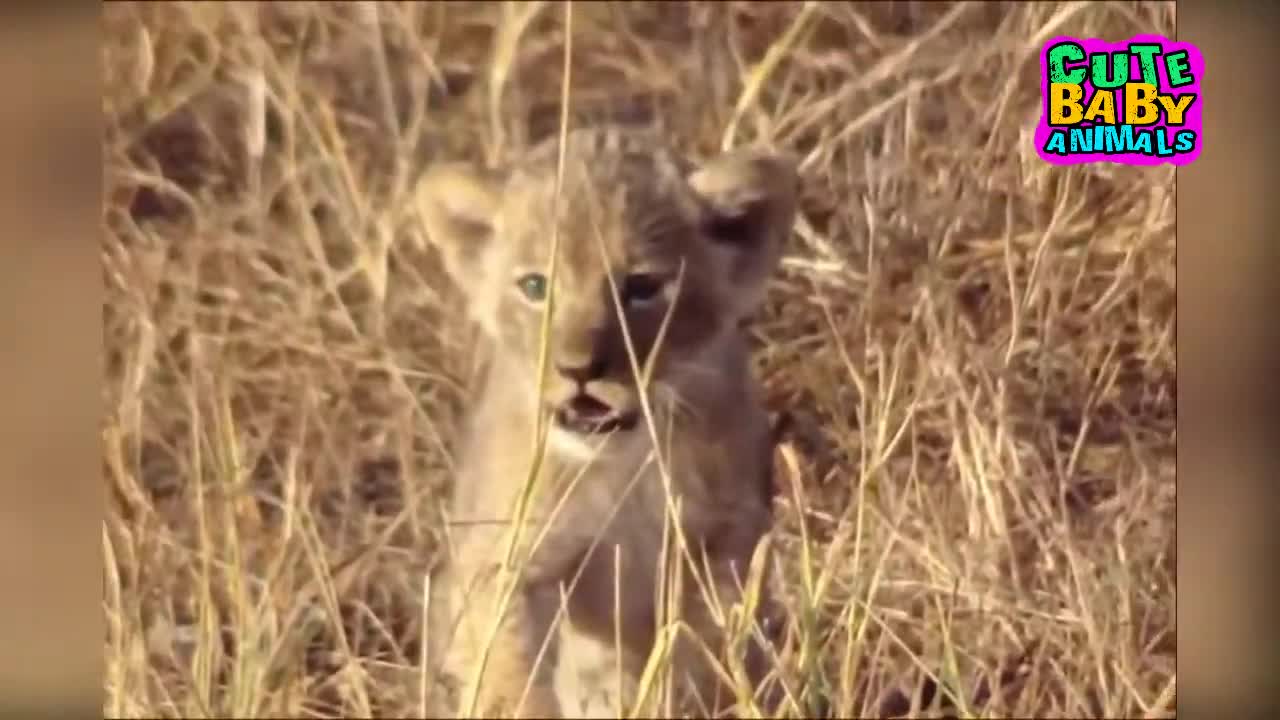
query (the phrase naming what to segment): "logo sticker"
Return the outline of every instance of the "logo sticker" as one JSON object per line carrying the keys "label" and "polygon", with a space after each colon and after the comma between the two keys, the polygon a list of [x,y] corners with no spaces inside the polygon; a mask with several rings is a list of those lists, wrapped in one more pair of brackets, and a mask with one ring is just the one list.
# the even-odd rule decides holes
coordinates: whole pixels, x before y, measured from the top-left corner
{"label": "logo sticker", "polygon": [[1041,159],[1058,166],[1090,162],[1108,162],[1147,166],[1171,163],[1179,167],[1193,162],[1200,155],[1202,139],[1200,81],[1204,71],[1202,55],[1194,45],[1154,35],[1136,35],[1127,42],[1109,43],[1100,40],[1057,37],[1047,41],[1041,53],[1042,114],[1033,139]]}

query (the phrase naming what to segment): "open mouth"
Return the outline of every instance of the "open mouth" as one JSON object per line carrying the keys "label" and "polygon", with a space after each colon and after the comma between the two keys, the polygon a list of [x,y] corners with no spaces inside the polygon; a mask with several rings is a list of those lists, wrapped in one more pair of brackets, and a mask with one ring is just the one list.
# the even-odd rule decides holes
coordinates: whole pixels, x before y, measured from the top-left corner
{"label": "open mouth", "polygon": [[608,405],[589,395],[579,394],[567,403],[555,410],[554,416],[556,424],[563,429],[583,435],[607,433],[630,430],[636,425],[637,416],[635,412],[619,413]]}

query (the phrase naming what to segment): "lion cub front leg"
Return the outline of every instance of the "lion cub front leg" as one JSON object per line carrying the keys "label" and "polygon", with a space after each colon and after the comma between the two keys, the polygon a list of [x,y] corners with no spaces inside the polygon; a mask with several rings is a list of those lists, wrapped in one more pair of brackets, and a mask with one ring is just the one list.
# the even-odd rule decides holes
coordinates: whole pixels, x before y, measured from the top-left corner
{"label": "lion cub front leg", "polygon": [[[560,717],[561,712],[553,690],[553,673],[558,654],[554,638],[548,643],[547,638],[553,632],[557,594],[554,584],[517,577],[513,578],[496,567],[478,577],[464,597],[459,598],[459,623],[454,667],[462,684],[458,713],[462,716],[487,717]],[[508,595],[511,581],[516,583]]]}

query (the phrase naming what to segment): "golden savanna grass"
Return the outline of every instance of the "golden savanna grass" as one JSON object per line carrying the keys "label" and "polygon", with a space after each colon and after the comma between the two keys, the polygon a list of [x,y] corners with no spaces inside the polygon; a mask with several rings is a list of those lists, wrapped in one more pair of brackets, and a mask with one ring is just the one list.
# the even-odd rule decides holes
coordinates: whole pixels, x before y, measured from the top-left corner
{"label": "golden savanna grass", "polygon": [[412,213],[412,187],[429,161],[497,158],[560,130],[568,11],[572,13],[568,123],[602,120],[660,124],[676,144],[699,156],[755,141],[790,150],[802,159],[802,215],[764,312],[749,328],[773,411],[788,420],[778,455],[777,537],[790,630],[777,662],[790,716],[948,712],[961,716],[1169,716],[1175,711],[1175,179],[1171,167],[1051,166],[1037,158],[1030,137],[1038,115],[1038,50],[1058,33],[1116,41],[1144,31],[1174,35],[1174,3],[577,3],[111,3],[104,6],[104,340],[106,371],[103,458],[111,496],[103,533],[108,716],[424,716],[439,707],[423,620],[475,339]]}

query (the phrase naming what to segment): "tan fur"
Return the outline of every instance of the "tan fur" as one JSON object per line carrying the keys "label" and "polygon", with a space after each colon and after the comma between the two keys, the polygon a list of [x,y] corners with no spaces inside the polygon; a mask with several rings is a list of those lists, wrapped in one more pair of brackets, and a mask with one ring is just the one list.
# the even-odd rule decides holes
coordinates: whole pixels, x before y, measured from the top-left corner
{"label": "tan fur", "polygon": [[[777,264],[794,215],[796,177],[791,162],[768,153],[743,149],[694,167],[666,149],[649,133],[602,127],[570,134],[559,202],[555,201],[559,140],[550,141],[498,173],[449,164],[432,169],[420,184],[419,206],[428,235],[466,296],[472,315],[492,341],[492,357],[462,444],[450,527],[453,549],[433,602],[443,618],[432,630],[446,659],[446,669],[464,683],[464,703],[503,598],[504,579],[515,584],[492,644],[475,712],[510,715],[539,716],[593,716],[631,712],[632,693],[655,642],[664,543],[673,544],[658,450],[665,463],[690,555],[726,609],[739,599],[754,552],[770,525],[771,437],[738,323],[755,309]],[[688,629],[673,646],[674,711],[702,715],[731,703],[699,644],[723,654],[723,631],[694,581],[694,568],[671,551],[684,593],[677,610]],[[586,392],[618,417],[638,420],[609,434],[576,432],[549,416],[546,452],[524,526],[511,523],[535,454],[537,413],[570,407],[577,392]],[[544,397],[538,402],[538,356],[545,304],[522,294],[522,278],[547,271],[554,230],[559,240]],[[652,370],[647,396],[654,424],[646,422],[632,358]],[[748,642],[745,661],[754,688],[766,666],[761,650]],[[510,573],[501,569],[509,531],[520,532]],[[615,697],[620,666],[624,697]]]}

